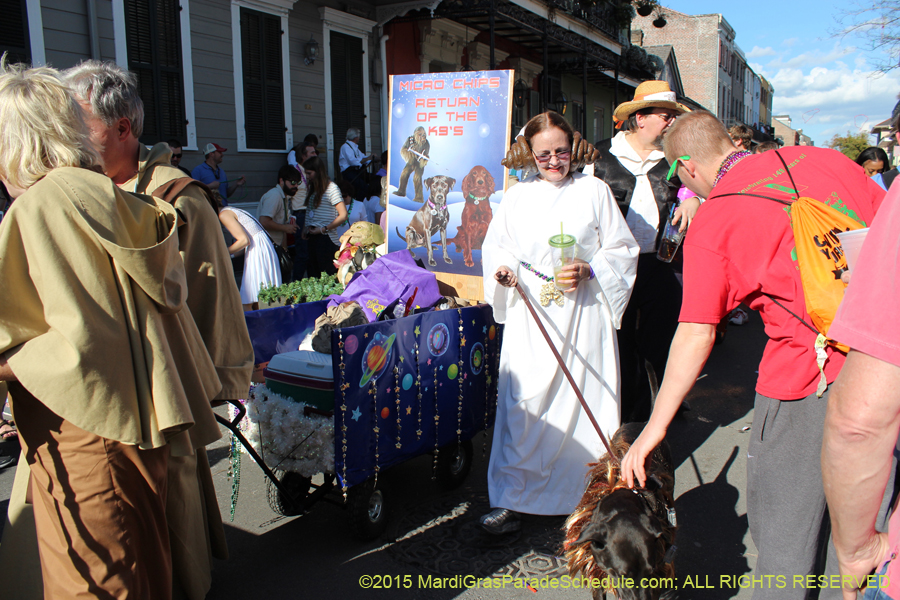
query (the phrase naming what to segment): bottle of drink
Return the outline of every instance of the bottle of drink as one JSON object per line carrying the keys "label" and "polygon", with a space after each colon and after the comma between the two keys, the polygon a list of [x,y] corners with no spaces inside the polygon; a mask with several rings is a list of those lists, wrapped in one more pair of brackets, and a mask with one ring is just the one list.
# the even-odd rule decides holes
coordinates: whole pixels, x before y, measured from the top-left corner
{"label": "bottle of drink", "polygon": [[683,240],[686,230],[680,231],[681,222],[677,225],[673,225],[672,221],[674,214],[680,203],[675,202],[673,205],[668,216],[662,238],[658,249],[657,258],[663,262],[670,263],[674,257]]}

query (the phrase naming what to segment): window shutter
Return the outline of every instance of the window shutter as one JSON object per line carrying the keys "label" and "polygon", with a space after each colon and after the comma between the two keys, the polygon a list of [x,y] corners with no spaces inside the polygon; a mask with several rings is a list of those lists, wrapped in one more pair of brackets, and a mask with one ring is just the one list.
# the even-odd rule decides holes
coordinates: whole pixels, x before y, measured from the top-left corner
{"label": "window shutter", "polygon": [[4,53],[8,53],[8,62],[13,63],[31,63],[26,0],[0,0],[0,12],[3,16],[0,20],[0,57]]}
{"label": "window shutter", "polygon": [[338,159],[340,149],[344,142],[346,131],[351,127],[358,127],[361,133],[360,150],[365,153],[364,129],[365,125],[364,95],[366,91],[363,87],[363,64],[364,58],[361,38],[355,37],[332,31],[330,43],[332,94],[332,130],[335,136],[335,172],[339,172]]}
{"label": "window shutter", "polygon": [[126,39],[128,50],[128,68],[137,77],[139,94],[144,104],[144,125],[140,141],[146,144],[152,144],[174,138],[185,141],[186,136],[180,22],[180,7],[177,0],[126,0]]}
{"label": "window shutter", "polygon": [[282,76],[282,42],[281,21],[279,17],[241,7],[241,36],[244,94],[245,131],[248,148],[284,150],[286,146],[284,108],[284,84]]}

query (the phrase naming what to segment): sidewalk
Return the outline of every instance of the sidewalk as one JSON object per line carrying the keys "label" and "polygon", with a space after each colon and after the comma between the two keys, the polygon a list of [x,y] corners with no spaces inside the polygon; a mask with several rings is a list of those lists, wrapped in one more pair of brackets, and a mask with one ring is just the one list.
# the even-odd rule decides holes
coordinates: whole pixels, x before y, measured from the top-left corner
{"label": "sidewalk", "polygon": [[[387,534],[372,543],[360,543],[350,538],[344,509],[321,501],[304,517],[282,518],[269,509],[263,472],[244,454],[242,463],[240,494],[233,524],[229,522],[231,490],[227,437],[209,449],[220,506],[225,519],[231,560],[217,563],[210,600],[253,597],[273,600],[335,598],[460,599],[555,598],[590,598],[589,590],[568,588],[563,562],[558,557],[564,518],[530,517],[520,533],[495,538],[483,533],[476,521],[488,508],[486,473],[491,438],[480,433],[475,440],[475,465],[461,489],[442,493],[431,479],[432,459],[426,455],[381,474],[391,512]],[[676,569],[680,599],[749,599],[753,590],[739,588],[737,576],[750,573],[757,557],[748,530],[744,497],[746,454],[752,410],[757,365],[766,339],[758,316],[753,313],[749,325],[729,328],[724,344],[716,346],[703,375],[689,398],[692,410],[672,423],[669,438],[676,465],[676,504],[679,526],[677,542]]]}

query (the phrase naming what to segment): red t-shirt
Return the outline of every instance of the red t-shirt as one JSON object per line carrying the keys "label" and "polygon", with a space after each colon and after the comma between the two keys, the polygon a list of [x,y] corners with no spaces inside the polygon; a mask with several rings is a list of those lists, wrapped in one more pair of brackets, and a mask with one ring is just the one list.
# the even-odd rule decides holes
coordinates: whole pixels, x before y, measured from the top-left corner
{"label": "red t-shirt", "polygon": [[[745,157],[720,180],[692,223],[684,242],[684,292],[680,321],[714,325],[742,302],[760,312],[769,341],[760,364],[756,391],[765,396],[781,400],[801,399],[815,392],[819,378],[814,347],[816,334],[764,294],[770,295],[810,324],[811,320],[806,311],[799,271],[794,254],[794,239],[785,205],[762,198],[729,196],[716,198],[727,193],[758,194],[785,200],[793,198],[788,190],[794,187],[775,151]],[[859,166],[837,151],[813,147],[789,147],[778,151],[789,166],[800,195],[823,201],[866,225],[870,224],[885,193]],[[824,371],[830,384],[844,363],[844,354],[829,349]]]}

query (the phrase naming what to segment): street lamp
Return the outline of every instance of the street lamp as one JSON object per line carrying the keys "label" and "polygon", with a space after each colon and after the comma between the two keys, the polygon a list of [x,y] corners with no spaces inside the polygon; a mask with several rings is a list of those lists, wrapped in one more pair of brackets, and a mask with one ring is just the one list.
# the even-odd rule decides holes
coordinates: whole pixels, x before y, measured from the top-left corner
{"label": "street lamp", "polygon": [[304,61],[306,65],[312,65],[315,61],[318,56],[319,46],[317,42],[312,35],[311,38],[305,45],[304,53],[305,55]]}

